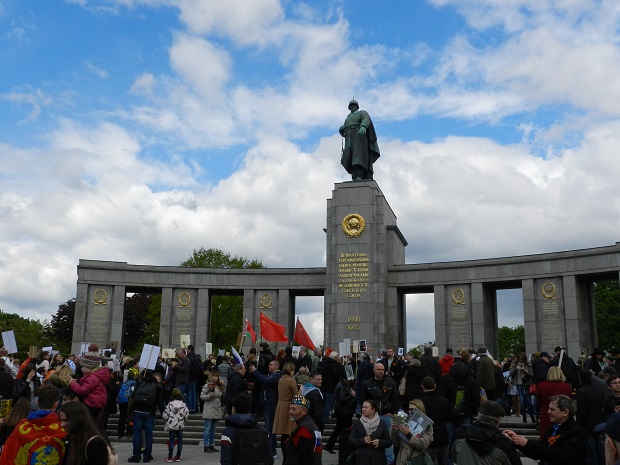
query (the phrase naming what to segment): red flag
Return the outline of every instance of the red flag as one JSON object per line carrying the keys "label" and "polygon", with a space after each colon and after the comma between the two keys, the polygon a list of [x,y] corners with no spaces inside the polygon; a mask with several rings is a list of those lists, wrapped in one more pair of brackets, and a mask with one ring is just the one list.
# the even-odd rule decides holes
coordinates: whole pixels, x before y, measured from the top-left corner
{"label": "red flag", "polygon": [[260,330],[262,338],[272,342],[288,342],[288,338],[285,334],[285,327],[273,321],[268,318],[260,311]]}
{"label": "red flag", "polygon": [[315,350],[315,346],[312,341],[299,319],[297,317],[294,336],[293,340],[297,342],[300,345],[309,349],[313,351]]}
{"label": "red flag", "polygon": [[249,321],[246,318],[246,335],[247,337],[248,332],[251,337],[253,343],[255,344],[256,342],[256,334],[251,325]]}

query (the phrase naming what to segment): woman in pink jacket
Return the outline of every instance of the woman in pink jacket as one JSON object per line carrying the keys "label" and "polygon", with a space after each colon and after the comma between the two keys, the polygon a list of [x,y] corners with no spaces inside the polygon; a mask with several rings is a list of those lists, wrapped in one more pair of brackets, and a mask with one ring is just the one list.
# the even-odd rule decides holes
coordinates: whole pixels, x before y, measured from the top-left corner
{"label": "woman in pink jacket", "polygon": [[108,368],[101,366],[101,358],[95,354],[87,353],[81,357],[79,362],[83,375],[79,380],[72,380],[69,386],[71,390],[79,396],[82,402],[86,407],[94,421],[97,422],[100,412],[106,406],[107,397],[106,386],[110,378],[110,372]]}

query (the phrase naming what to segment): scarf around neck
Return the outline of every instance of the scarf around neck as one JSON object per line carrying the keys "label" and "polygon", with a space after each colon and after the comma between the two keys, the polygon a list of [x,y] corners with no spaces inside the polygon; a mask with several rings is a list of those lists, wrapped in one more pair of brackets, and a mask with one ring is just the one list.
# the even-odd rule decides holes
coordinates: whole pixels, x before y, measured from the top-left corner
{"label": "scarf around neck", "polygon": [[377,429],[381,420],[379,415],[376,412],[375,415],[370,419],[362,415],[360,419],[361,424],[363,425],[367,435],[372,435]]}

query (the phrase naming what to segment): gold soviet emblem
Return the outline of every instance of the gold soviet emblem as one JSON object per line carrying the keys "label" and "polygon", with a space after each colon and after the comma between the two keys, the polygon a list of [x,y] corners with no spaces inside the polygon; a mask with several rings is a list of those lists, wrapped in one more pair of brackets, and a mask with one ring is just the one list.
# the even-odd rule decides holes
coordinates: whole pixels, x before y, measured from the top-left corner
{"label": "gold soviet emblem", "polygon": [[556,296],[556,285],[551,282],[547,282],[542,285],[542,286],[541,290],[544,300],[554,300],[556,299],[555,294]]}
{"label": "gold soviet emblem", "polygon": [[187,292],[181,292],[178,297],[179,307],[190,307],[191,297],[189,293]]}
{"label": "gold soviet emblem", "polygon": [[94,293],[94,300],[95,304],[99,305],[106,304],[107,298],[107,292],[103,289],[97,289]]}
{"label": "gold soviet emblem", "polygon": [[272,308],[272,302],[273,304],[272,298],[270,294],[264,293],[260,298],[260,308]]}
{"label": "gold soviet emblem", "polygon": [[454,304],[459,305],[463,305],[464,303],[465,298],[465,294],[463,290],[459,288],[452,290],[452,300]]}
{"label": "gold soviet emblem", "polygon": [[349,214],[343,219],[342,224],[342,229],[345,234],[349,237],[358,237],[362,234],[365,229],[365,221],[361,215],[357,214]]}

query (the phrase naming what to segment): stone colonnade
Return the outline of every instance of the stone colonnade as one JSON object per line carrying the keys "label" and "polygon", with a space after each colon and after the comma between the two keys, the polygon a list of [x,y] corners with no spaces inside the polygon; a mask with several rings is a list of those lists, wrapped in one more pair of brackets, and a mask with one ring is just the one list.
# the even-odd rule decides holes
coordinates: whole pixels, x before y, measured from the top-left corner
{"label": "stone colonnade", "polygon": [[369,346],[379,350],[389,344],[405,347],[407,325],[415,325],[416,321],[406,322],[405,296],[410,293],[434,293],[435,337],[440,353],[447,348],[487,346],[493,355],[498,353],[496,295],[498,289],[522,288],[526,351],[551,350],[557,345],[567,346],[570,354],[578,354],[580,348],[592,349],[597,342],[595,318],[593,312],[593,281],[620,278],[620,244],[597,248],[503,258],[437,263],[405,264],[406,240],[398,228],[396,216],[375,181],[337,183],[327,204],[326,227],[326,267],[279,269],[199,269],[179,267],[134,265],[121,262],[83,260],[79,262],[72,350],[78,353],[81,342],[96,342],[105,347],[112,341],[122,344],[124,304],[127,291],[162,293],[160,345],[166,349],[182,345],[181,336],[187,334],[200,354],[210,337],[211,298],[216,294],[243,295],[244,315],[258,331],[260,311],[287,327],[289,337],[293,336],[295,320],[295,296],[324,295],[325,343],[335,348],[342,339],[366,339]]}

